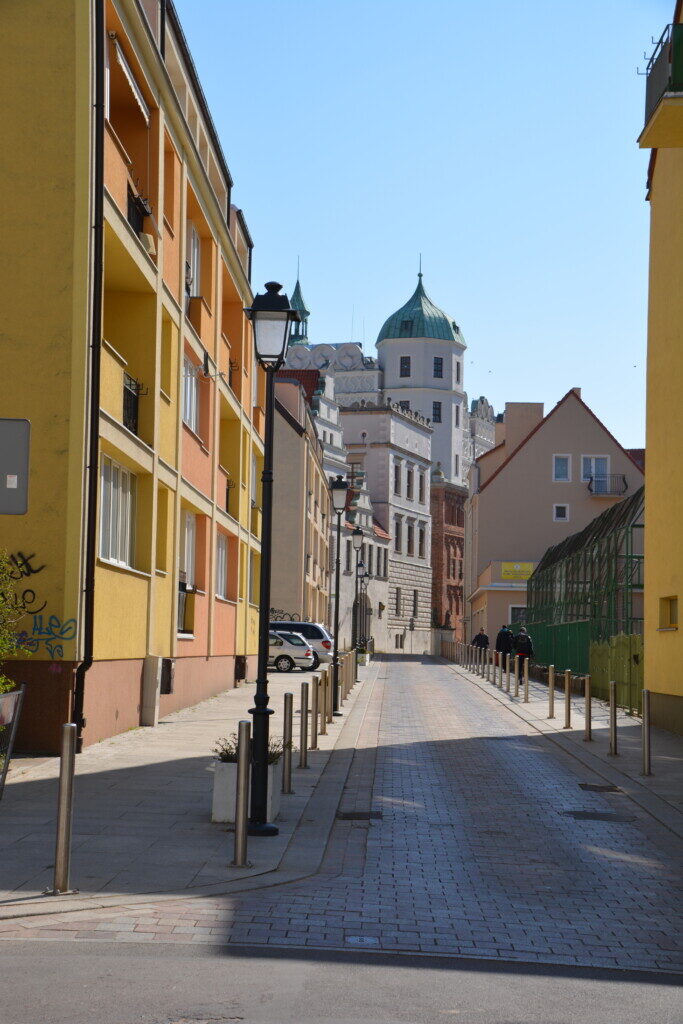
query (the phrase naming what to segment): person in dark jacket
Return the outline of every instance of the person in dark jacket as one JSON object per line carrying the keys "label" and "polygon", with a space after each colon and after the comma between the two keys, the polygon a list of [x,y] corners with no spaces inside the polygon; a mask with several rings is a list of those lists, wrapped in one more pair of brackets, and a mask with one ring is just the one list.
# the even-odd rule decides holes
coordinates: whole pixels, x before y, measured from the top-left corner
{"label": "person in dark jacket", "polygon": [[487,650],[489,647],[489,639],[488,635],[484,631],[482,627],[477,634],[472,642],[473,646]]}
{"label": "person in dark jacket", "polygon": [[534,652],[532,640],[525,627],[521,627],[519,633],[514,639],[514,645],[515,653],[520,657],[520,666],[523,666],[523,658],[533,658]]}
{"label": "person in dark jacket", "polygon": [[498,655],[498,663],[504,667],[506,663],[506,654],[512,654],[514,643],[514,637],[511,631],[507,625],[504,623],[497,635],[495,649]]}

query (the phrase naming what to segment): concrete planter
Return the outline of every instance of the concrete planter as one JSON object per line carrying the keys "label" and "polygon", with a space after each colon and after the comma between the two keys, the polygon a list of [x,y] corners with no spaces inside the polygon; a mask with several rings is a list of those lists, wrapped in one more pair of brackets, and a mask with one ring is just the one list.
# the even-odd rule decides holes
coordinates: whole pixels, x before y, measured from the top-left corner
{"label": "concrete planter", "polygon": [[362,665],[364,666],[370,663],[370,657],[369,653],[359,653],[357,656],[357,662],[359,666]]}
{"label": "concrete planter", "polygon": [[[237,764],[233,762],[214,761],[212,767],[214,775],[212,809],[211,821],[222,823],[226,822],[233,823],[235,819]],[[274,821],[279,813],[280,807],[282,784],[282,758],[276,763],[268,766],[268,791],[267,818],[270,822]]]}

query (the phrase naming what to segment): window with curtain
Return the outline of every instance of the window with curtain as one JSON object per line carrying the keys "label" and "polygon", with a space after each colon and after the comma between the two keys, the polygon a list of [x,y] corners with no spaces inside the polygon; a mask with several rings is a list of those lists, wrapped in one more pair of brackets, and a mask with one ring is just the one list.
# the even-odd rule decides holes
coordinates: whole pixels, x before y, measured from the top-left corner
{"label": "window with curtain", "polygon": [[228,552],[228,539],[226,535],[222,533],[218,533],[217,537],[216,554],[216,584],[215,588],[216,596],[227,599],[227,574]]}
{"label": "window with curtain", "polygon": [[185,355],[184,362],[183,385],[183,422],[197,435],[199,427],[199,392],[198,367]]}
{"label": "window with curtain", "polygon": [[185,512],[183,518],[183,525],[181,551],[181,569],[185,574],[185,585],[188,590],[194,589],[196,578],[196,516],[189,512]]}
{"label": "window with curtain", "polygon": [[134,568],[135,531],[136,476],[107,456],[102,456],[100,470],[100,557],[108,561],[130,568]]}

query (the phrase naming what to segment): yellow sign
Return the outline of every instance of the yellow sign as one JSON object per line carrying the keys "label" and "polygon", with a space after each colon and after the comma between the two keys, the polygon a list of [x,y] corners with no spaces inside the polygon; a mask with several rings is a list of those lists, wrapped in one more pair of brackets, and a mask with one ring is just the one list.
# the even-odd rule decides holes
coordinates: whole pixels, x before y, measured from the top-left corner
{"label": "yellow sign", "polygon": [[525,580],[529,578],[534,569],[534,562],[501,562],[501,578],[504,580]]}

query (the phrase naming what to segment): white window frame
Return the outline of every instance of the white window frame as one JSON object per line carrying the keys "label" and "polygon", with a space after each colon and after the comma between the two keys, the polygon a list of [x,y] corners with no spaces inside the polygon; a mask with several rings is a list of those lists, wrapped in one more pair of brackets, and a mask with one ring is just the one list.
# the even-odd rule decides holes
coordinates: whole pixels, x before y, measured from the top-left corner
{"label": "white window frame", "polygon": [[218,532],[216,543],[216,554],[215,573],[216,577],[215,588],[215,593],[217,597],[227,600],[228,594],[227,576],[228,560],[228,538],[226,534]]}
{"label": "white window frame", "polygon": [[[557,453],[552,455],[552,478],[553,482],[566,483],[572,483],[572,458],[570,453]],[[568,474],[566,478],[561,478],[557,476],[556,469],[556,459],[567,459],[568,470]]]}
{"label": "white window frame", "polygon": [[187,262],[190,268],[191,279],[189,293],[190,297],[197,297],[201,295],[201,237],[198,232],[192,221],[187,221]]}
{"label": "white window frame", "polygon": [[[570,505],[565,502],[560,502],[562,503],[553,504],[553,521],[556,522],[566,523],[570,521]],[[567,513],[566,517],[557,517],[557,508],[566,508]]]}
{"label": "white window frame", "polygon": [[[608,477],[610,476],[611,466],[610,456],[605,454],[595,454],[597,455],[582,454],[580,466],[581,482],[587,484],[592,477],[595,477],[594,469],[595,459],[605,459],[607,464],[606,475]],[[592,471],[587,477],[584,472],[584,459],[590,459],[591,461]]]}
{"label": "white window frame", "polygon": [[128,568],[134,568],[135,554],[135,529],[137,478],[130,470],[116,462],[108,456],[102,454],[100,466],[100,526],[99,557],[105,561]]}
{"label": "white window frame", "polygon": [[183,365],[183,421],[195,434],[199,434],[199,412],[200,398],[198,374],[200,368],[185,354]]}
{"label": "white window frame", "polygon": [[185,510],[183,516],[181,543],[181,569],[185,574],[185,586],[187,591],[194,590],[196,582],[196,514]]}

